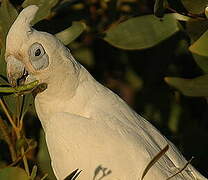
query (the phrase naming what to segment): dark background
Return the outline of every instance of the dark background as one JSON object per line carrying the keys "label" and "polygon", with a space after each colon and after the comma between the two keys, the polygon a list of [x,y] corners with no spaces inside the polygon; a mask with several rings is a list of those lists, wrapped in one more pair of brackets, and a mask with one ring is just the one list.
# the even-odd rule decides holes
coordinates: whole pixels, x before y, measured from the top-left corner
{"label": "dark background", "polygon": [[[194,156],[192,163],[202,174],[208,176],[208,106],[205,97],[188,97],[184,96],[178,91],[165,83],[164,77],[169,76],[174,76],[188,78],[197,77],[203,73],[201,69],[196,64],[190,52],[188,52],[187,47],[190,43],[190,39],[185,32],[180,32],[150,49],[129,51],[116,48],[106,42],[102,39],[104,31],[114,23],[129,18],[153,13],[154,1],[148,0],[123,1],[119,10],[117,2],[113,0],[108,3],[108,7],[105,9],[98,0],[90,0],[84,1],[72,0],[61,6],[57,6],[53,9],[54,15],[46,19],[41,21],[35,25],[35,29],[46,31],[54,34],[61,31],[70,26],[72,21],[79,20],[84,20],[89,28],[74,42],[69,45],[76,59],[84,65],[99,82],[103,83],[126,100],[129,105],[153,124],[169,139],[178,147],[187,160]],[[38,120],[32,121],[36,117],[29,115],[30,121],[25,122],[28,128],[26,128],[27,136],[35,138],[38,142],[40,124]],[[179,12],[187,12],[179,1],[175,1],[171,6]],[[22,1],[10,1],[18,8]],[[134,72],[134,78],[129,77],[129,72]],[[177,123],[171,126],[170,120],[173,119]],[[127,6],[129,10],[125,10]],[[171,12],[167,9],[166,12]]]}

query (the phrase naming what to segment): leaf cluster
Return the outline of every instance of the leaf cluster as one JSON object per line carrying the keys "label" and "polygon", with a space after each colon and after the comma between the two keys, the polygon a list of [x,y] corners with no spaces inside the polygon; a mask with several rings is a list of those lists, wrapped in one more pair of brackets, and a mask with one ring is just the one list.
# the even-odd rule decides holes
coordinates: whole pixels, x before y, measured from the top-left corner
{"label": "leaf cluster", "polygon": [[[6,36],[10,27],[22,9],[32,4],[39,5],[39,10],[33,22],[34,27],[41,30],[45,30],[52,33],[66,45],[72,49],[73,54],[78,60],[89,68],[96,76],[100,80],[120,95],[132,106],[135,104],[136,92],[140,93],[140,103],[143,97],[145,102],[142,104],[142,108],[135,108],[143,111],[144,117],[150,117],[158,123],[166,128],[175,135],[179,137],[180,125],[184,107],[181,103],[185,97],[181,97],[180,93],[186,96],[197,97],[208,97],[208,51],[206,43],[208,42],[208,4],[207,0],[183,0],[174,1],[166,0],[149,0],[145,1],[131,0],[89,0],[85,1],[75,0],[26,0],[22,3],[18,3],[7,0],[2,0],[0,7],[0,111],[0,139],[7,144],[3,149],[6,149],[9,153],[6,158],[0,156],[1,160],[0,179],[54,179],[50,164],[50,159],[48,154],[43,132],[41,130],[39,135],[31,139],[27,134],[27,122],[37,121],[34,110],[33,98],[30,92],[36,87],[36,83],[20,87],[11,87],[8,83],[6,76],[6,64],[4,58]],[[193,78],[169,77],[170,75],[177,76],[182,76],[185,74],[179,73],[181,68],[174,64],[168,63],[168,56],[183,57],[190,57],[185,65],[185,69],[190,68],[193,59],[201,70],[195,74],[189,75]],[[161,86],[156,93],[156,98],[147,93],[154,89],[155,80],[159,75],[169,86],[174,87],[174,96],[168,96],[168,87],[160,82],[159,86]],[[145,172],[158,160],[160,156],[156,156],[150,163]],[[153,60],[150,62],[145,59],[151,56]],[[82,171],[74,171],[76,175]],[[161,56],[164,59],[156,59]],[[188,120],[191,117],[186,115]],[[145,71],[145,67],[150,68]],[[146,71],[150,71],[148,75]],[[161,112],[161,110],[168,112]]]}

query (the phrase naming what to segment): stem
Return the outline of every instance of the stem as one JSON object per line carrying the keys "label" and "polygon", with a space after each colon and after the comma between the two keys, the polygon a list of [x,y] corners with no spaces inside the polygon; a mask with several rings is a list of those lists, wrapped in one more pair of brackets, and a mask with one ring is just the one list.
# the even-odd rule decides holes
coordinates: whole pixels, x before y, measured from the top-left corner
{"label": "stem", "polygon": [[6,127],[5,123],[1,117],[0,118],[0,129],[3,135],[4,139],[8,145],[10,152],[13,163],[17,158],[15,149],[9,134],[7,126]]}
{"label": "stem", "polygon": [[23,158],[23,162],[24,164],[25,170],[28,176],[30,176],[29,168],[27,159],[25,155],[24,147],[22,147],[21,150],[21,154]]}
{"label": "stem", "polygon": [[[6,167],[11,167],[15,165],[23,158],[22,153],[21,156],[17,157],[17,159],[13,162]],[[24,155],[31,151],[33,148],[29,147],[24,153]]]}
{"label": "stem", "polygon": [[15,112],[17,121],[16,125],[20,130],[21,132],[20,123],[20,110],[21,112],[20,108],[21,110],[20,103],[20,96],[16,96],[16,114]]}
{"label": "stem", "polygon": [[16,133],[17,129],[17,128],[13,121],[13,120],[7,109],[7,108],[2,99],[0,97],[0,104],[8,119],[15,131]]}
{"label": "stem", "polygon": [[167,9],[174,13],[182,14],[183,15],[188,16],[188,17],[197,19],[202,20],[206,20],[206,19],[202,14],[198,14],[186,13],[180,13],[178,12],[174,9],[168,6]]}
{"label": "stem", "polygon": [[170,177],[165,180],[170,180],[171,179],[186,169],[186,168],[191,162],[194,158],[193,156],[182,168],[183,169],[181,169],[176,173]]}
{"label": "stem", "polygon": [[[25,170],[28,176],[30,176],[29,168],[27,159],[25,154],[24,147],[21,147],[21,155],[23,159],[23,165],[24,163]],[[20,129],[19,129],[16,131],[17,135],[17,136],[18,141],[21,137],[20,133]]]}
{"label": "stem", "polygon": [[37,80],[33,82],[22,86],[12,87],[0,87],[0,92],[3,93],[20,93],[26,91],[33,90],[36,86],[37,88],[37,86],[39,82]]}
{"label": "stem", "polygon": [[[17,136],[17,139],[20,139],[21,138],[20,131],[21,129],[15,125],[12,118],[11,117],[11,116],[8,111],[6,106],[1,98],[0,99],[0,104],[2,107],[2,108],[11,124],[13,128],[14,129]],[[21,154],[23,158],[23,162],[24,164],[25,170],[28,176],[30,176],[29,168],[26,156],[25,157],[24,147],[22,147],[21,150]]]}
{"label": "stem", "polygon": [[[17,96],[16,107],[17,107],[16,111],[17,109],[16,113],[17,119],[17,126],[19,130],[19,131],[17,132],[21,132],[23,127],[23,118],[19,117],[21,116],[21,112],[23,103],[21,105],[20,100],[20,96]],[[25,168],[25,170],[28,176],[30,176],[30,173],[28,163],[25,152],[24,147],[21,147],[21,155],[23,159],[23,163]],[[20,133],[18,135],[18,140],[21,136],[20,135]]]}

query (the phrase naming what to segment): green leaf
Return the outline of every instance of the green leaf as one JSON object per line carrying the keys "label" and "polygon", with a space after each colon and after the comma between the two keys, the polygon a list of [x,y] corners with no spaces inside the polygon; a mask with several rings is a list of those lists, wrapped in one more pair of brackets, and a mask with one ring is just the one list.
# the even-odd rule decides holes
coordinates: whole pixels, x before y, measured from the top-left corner
{"label": "green leaf", "polygon": [[62,41],[63,44],[67,45],[76,39],[84,30],[86,26],[84,23],[80,22],[73,22],[71,27],[68,28],[63,31],[60,32],[54,35],[61,41]]}
{"label": "green leaf", "polygon": [[177,13],[173,13],[174,16],[177,20],[182,21],[187,21],[191,20],[191,18],[187,16]]}
{"label": "green leaf", "polygon": [[208,7],[206,7],[205,10],[205,15],[207,19],[208,17]]}
{"label": "green leaf", "polygon": [[7,167],[9,168],[5,168],[1,170],[0,171],[0,179],[5,180],[29,180],[29,178],[24,170],[20,168],[16,167]]}
{"label": "green leaf", "polygon": [[175,18],[173,14],[166,14],[162,20],[159,19],[153,15],[149,15],[133,18],[130,19],[113,27],[108,30],[107,29],[106,35],[104,38],[107,42],[116,47],[129,50],[140,49],[138,50],[149,48],[154,46],[168,38],[180,30],[178,25],[178,21]]}
{"label": "green leaf", "polygon": [[34,101],[33,102],[34,99],[31,93],[27,94],[24,96],[23,103],[23,105],[21,117],[22,120],[25,115],[29,110],[32,111],[33,109],[32,107],[34,104],[33,105]]}
{"label": "green leaf", "polygon": [[194,59],[198,66],[202,69],[204,73],[208,74],[208,57],[202,56],[200,56],[196,54],[192,54],[194,58]]}
{"label": "green leaf", "polygon": [[201,56],[206,56],[204,57],[208,56],[208,29],[200,38],[189,47],[189,49],[191,52]]}
{"label": "green leaf", "polygon": [[34,24],[40,21],[45,18],[50,16],[51,12],[51,9],[57,4],[59,0],[25,0],[22,5],[23,9],[24,8],[30,5],[36,5],[40,8],[39,9],[36,15],[34,21],[33,19],[32,24]]}
{"label": "green leaf", "polygon": [[6,62],[4,58],[5,51],[5,47],[4,46],[1,50],[0,59],[0,75],[1,75],[5,77],[6,77]]}
{"label": "green leaf", "polygon": [[196,0],[198,1],[194,0],[181,0],[182,3],[186,9],[186,10],[190,12],[190,13],[197,14],[203,13],[208,3],[208,1],[206,0]]}
{"label": "green leaf", "polygon": [[5,102],[7,107],[8,107],[9,113],[10,111],[12,115],[16,114],[17,107],[16,104],[16,100],[17,96],[16,96],[12,94],[13,95],[4,96],[3,98]]}
{"label": "green leaf", "polygon": [[1,3],[2,1],[0,8],[0,46],[1,50],[0,57],[0,74],[5,76],[6,78],[6,64],[4,59],[5,47],[6,36],[9,30],[9,29],[15,20],[18,15],[18,13],[17,11],[12,5],[9,1],[10,0],[2,0]]}
{"label": "green leaf", "polygon": [[39,81],[35,80],[37,81],[34,81],[30,83],[20,86],[14,87],[0,87],[0,93],[20,93],[26,91],[28,91],[33,89],[38,86]]}
{"label": "green leaf", "polygon": [[186,22],[186,31],[188,34],[191,40],[191,44],[192,43],[199,39],[203,34],[204,33],[207,31],[208,27],[208,21],[195,19],[190,19],[190,20]]}
{"label": "green leaf", "polygon": [[166,77],[165,80],[169,85],[174,87],[180,90],[183,94],[187,96],[200,97],[207,97],[208,95],[208,75],[204,75],[193,79],[189,79],[174,77]]}
{"label": "green leaf", "polygon": [[1,37],[3,37],[5,43],[6,35],[9,29],[15,20],[18,15],[18,12],[17,11],[9,1],[10,0],[2,0],[2,1],[0,9],[0,22],[1,30],[0,28]]}

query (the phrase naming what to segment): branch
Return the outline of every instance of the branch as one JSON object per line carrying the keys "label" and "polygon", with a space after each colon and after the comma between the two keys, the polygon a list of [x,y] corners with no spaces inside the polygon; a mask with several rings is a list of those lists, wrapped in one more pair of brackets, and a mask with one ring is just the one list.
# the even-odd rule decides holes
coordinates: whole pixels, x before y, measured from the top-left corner
{"label": "branch", "polygon": [[10,136],[8,130],[7,125],[6,127],[5,123],[1,117],[0,118],[0,131],[2,132],[4,139],[8,145],[10,152],[13,163],[17,158],[15,148],[13,144]]}

